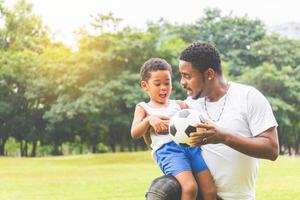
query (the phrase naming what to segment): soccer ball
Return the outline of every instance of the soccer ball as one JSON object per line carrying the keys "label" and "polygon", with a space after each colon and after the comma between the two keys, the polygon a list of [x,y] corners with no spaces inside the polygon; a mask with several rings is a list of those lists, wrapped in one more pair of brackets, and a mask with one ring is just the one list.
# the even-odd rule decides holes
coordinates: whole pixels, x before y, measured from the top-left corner
{"label": "soccer ball", "polygon": [[194,125],[202,123],[204,123],[204,119],[200,112],[195,110],[189,109],[184,109],[179,111],[172,116],[169,123],[169,135],[175,143],[182,145],[189,146],[188,140],[190,133],[195,132],[196,132],[196,128]]}

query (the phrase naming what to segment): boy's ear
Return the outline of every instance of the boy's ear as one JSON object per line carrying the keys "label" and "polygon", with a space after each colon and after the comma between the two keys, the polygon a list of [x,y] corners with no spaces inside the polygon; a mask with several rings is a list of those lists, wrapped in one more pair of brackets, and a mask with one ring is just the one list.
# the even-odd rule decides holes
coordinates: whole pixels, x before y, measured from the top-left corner
{"label": "boy's ear", "polygon": [[146,81],[141,81],[141,86],[146,92],[148,90],[148,86]]}

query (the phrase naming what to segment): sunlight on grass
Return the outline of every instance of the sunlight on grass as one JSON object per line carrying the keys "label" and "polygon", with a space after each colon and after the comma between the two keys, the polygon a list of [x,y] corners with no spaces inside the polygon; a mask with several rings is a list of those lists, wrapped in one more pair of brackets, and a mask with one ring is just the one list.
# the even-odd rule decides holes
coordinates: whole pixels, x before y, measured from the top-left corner
{"label": "sunlight on grass", "polygon": [[[139,152],[137,153],[123,153],[71,156],[36,158],[0,158],[0,166],[1,164],[0,177],[1,181],[0,188],[0,198],[6,200],[13,200],[17,199],[28,200],[83,200],[88,199],[115,200],[119,199],[128,200],[137,200],[144,199],[144,195],[152,180],[156,177],[162,175],[159,169],[151,158],[150,152]],[[277,161],[273,162],[267,161],[262,161],[258,178],[257,187],[257,200],[295,200],[300,199],[300,158],[280,157]]]}

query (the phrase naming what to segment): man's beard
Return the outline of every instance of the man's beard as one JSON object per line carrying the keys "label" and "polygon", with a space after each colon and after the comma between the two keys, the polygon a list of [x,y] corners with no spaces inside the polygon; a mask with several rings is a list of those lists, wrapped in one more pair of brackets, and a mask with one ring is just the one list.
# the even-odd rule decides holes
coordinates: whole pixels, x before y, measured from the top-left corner
{"label": "man's beard", "polygon": [[203,90],[204,89],[200,90],[195,96],[191,96],[193,97],[191,98],[195,100],[201,97],[203,97],[205,96],[202,96]]}
{"label": "man's beard", "polygon": [[200,91],[193,97],[191,98],[193,99],[197,99],[202,97],[206,97],[205,96],[203,93],[203,89],[205,86],[206,82],[204,76],[204,74],[201,74],[202,82],[202,87]]}

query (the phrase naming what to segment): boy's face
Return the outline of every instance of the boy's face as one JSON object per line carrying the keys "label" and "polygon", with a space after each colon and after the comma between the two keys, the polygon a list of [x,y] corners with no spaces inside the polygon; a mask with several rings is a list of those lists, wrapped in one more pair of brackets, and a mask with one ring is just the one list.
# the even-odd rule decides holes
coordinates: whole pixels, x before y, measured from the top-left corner
{"label": "boy's face", "polygon": [[155,102],[156,103],[163,104],[167,102],[171,93],[172,87],[171,75],[169,71],[165,70],[157,70],[159,71],[155,71],[151,72],[151,75],[148,81],[142,81],[141,84],[142,88],[146,91],[147,91],[151,101]]}
{"label": "boy's face", "polygon": [[204,97],[205,96],[206,86],[204,78],[204,74],[203,74],[198,70],[192,67],[192,63],[185,61],[180,60],[179,65],[179,71],[181,75],[181,77],[180,82],[183,88],[187,91],[187,95],[193,97],[191,98],[196,99],[200,97]]}

